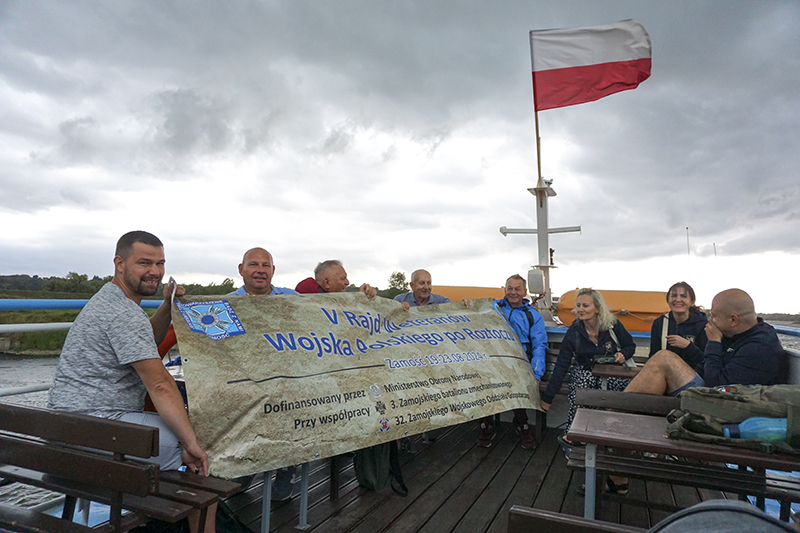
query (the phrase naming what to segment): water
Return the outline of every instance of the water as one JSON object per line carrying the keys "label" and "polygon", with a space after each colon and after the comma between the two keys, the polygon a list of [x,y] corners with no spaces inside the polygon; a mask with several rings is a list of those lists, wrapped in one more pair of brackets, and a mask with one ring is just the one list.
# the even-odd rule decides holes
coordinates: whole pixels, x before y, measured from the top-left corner
{"label": "water", "polygon": [[[58,362],[58,357],[30,357],[4,354],[0,354],[0,389],[52,383]],[[47,400],[47,391],[2,397],[3,402],[34,407],[45,407]]]}
{"label": "water", "polygon": [[[0,354],[0,389],[52,383],[58,362],[58,357],[29,357],[13,355]],[[0,487],[0,501],[20,506],[29,507],[53,500],[60,495],[41,489],[15,483]],[[47,400],[47,391],[0,397],[0,401],[7,403],[32,407],[45,407]]]}

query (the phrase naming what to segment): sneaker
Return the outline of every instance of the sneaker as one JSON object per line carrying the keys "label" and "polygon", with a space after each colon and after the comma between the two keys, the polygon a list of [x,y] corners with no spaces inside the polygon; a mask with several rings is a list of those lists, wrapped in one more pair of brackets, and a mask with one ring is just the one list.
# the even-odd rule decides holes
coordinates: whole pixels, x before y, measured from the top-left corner
{"label": "sneaker", "polygon": [[523,424],[516,427],[516,432],[520,439],[520,443],[522,448],[527,450],[531,450],[535,449],[536,445],[536,441],[530,432],[529,424]]}
{"label": "sneaker", "polygon": [[293,490],[293,486],[292,482],[295,471],[295,466],[278,469],[275,476],[272,487],[271,500],[275,502],[282,502],[291,499],[291,495]]}
{"label": "sneaker", "polygon": [[491,443],[496,433],[494,426],[491,424],[481,423],[481,432],[478,438],[477,442],[477,446],[486,448],[491,447]]}
{"label": "sneaker", "polygon": [[400,439],[400,451],[406,453],[415,453],[415,449],[413,441],[408,437],[404,437]]}
{"label": "sneaker", "polygon": [[423,432],[422,435],[422,442],[427,444],[432,443],[435,441],[436,437],[436,433],[432,432]]}
{"label": "sneaker", "polygon": [[404,483],[402,479],[398,480],[393,475],[390,480],[390,485],[393,492],[402,497],[406,497],[409,492],[407,487]]}

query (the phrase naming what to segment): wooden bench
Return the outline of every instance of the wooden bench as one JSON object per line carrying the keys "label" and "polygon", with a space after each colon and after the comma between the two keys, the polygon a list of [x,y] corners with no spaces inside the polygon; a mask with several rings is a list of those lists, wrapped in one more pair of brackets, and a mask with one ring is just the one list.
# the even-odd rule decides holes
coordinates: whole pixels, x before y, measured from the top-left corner
{"label": "wooden bench", "polygon": [[671,411],[680,407],[680,397],[661,396],[594,389],[577,389],[575,402],[578,407],[586,407],[660,416],[666,416]]}
{"label": "wooden bench", "polygon": [[[601,378],[616,377],[630,379],[634,377],[638,374],[640,367],[630,368],[622,365],[610,364],[596,365],[597,373],[593,372],[596,376]],[[546,390],[553,372],[558,357],[558,353],[560,349],[560,343],[552,343],[546,353],[546,368],[539,385],[540,394]],[[536,411],[534,415],[534,420],[532,425],[534,429],[534,436],[537,442],[541,442],[542,436],[547,420],[545,412]],[[569,393],[570,372],[568,371],[565,375],[557,395],[567,396]]]}
{"label": "wooden bench", "polygon": [[[0,505],[0,527],[15,531],[126,531],[151,519],[176,522],[199,509],[201,529],[206,519],[207,510],[223,495],[236,493],[240,486],[227,481],[177,472],[161,472],[157,465],[132,458],[149,458],[158,455],[158,429],[150,427],[65,412],[0,403],[0,478],[35,486],[66,495],[63,511],[60,518],[4,503]],[[77,497],[110,506],[109,521],[93,529],[71,522]],[[123,515],[123,509],[131,512]]]}
{"label": "wooden bench", "polygon": [[[545,371],[539,383],[540,396],[546,390],[551,376],[557,360],[560,347],[560,343],[552,343],[546,353],[546,364]],[[544,429],[546,426],[546,413],[542,411],[534,411],[534,419],[531,425],[534,431],[534,437],[537,442],[541,442]],[[569,392],[569,373],[567,373],[557,394],[566,396]]]}
{"label": "wooden bench", "polygon": [[[790,503],[800,501],[800,480],[789,476],[766,474],[765,470],[732,469],[721,463],[682,460],[676,461],[668,457],[641,457],[625,452],[617,453],[598,450],[596,464],[598,473],[605,475],[610,473],[632,478],[677,484],[737,493],[744,499],[744,495],[756,495],[758,506],[763,509],[765,497],[781,501],[781,519],[789,520]],[[680,398],[602,390],[580,389],[576,395],[576,405],[584,407],[663,417],[680,407]],[[636,500],[628,497],[598,492],[603,498],[665,511],[676,511],[683,507]],[[583,448],[576,447],[569,454],[568,467],[582,470],[585,466],[585,452]]]}
{"label": "wooden bench", "polygon": [[643,533],[647,530],[634,527],[595,520],[591,520],[580,517],[549,511],[514,505],[509,512],[508,533],[529,533],[536,532],[559,533]]}
{"label": "wooden bench", "polygon": [[593,376],[601,379],[601,390],[607,390],[607,382],[609,378],[632,379],[637,376],[642,367],[637,366],[631,367],[621,364],[595,364],[592,370]]}

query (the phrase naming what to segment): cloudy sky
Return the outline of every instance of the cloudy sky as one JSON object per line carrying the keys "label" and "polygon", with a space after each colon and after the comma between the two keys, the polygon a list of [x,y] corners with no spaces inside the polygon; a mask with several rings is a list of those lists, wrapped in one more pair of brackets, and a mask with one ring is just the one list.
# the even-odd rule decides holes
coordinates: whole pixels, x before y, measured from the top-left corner
{"label": "cloudy sky", "polygon": [[550,200],[551,227],[581,225],[582,231],[551,236],[557,266],[551,279],[555,295],[579,286],[662,291],[681,278],[695,285],[700,303],[707,305],[716,291],[736,285],[752,293],[760,312],[799,312],[800,234],[800,1],[759,1],[403,1],[41,1],[0,1],[0,248],[0,274],[111,274],[114,241],[131,228],[152,231],[165,242],[169,274],[184,282],[239,281],[236,268],[245,249],[259,245],[272,251],[277,263],[276,285],[294,287],[322,259],[341,258],[353,282],[385,287],[392,270],[430,269],[435,284],[493,286],[538,262],[535,235],[500,235],[498,227],[535,227],[535,201],[526,189],[535,185],[537,173],[528,33],[532,29],[588,26],[635,18],[649,31],[653,48],[652,77],[637,88],[595,102],[540,113],[543,173],[559,194]]}

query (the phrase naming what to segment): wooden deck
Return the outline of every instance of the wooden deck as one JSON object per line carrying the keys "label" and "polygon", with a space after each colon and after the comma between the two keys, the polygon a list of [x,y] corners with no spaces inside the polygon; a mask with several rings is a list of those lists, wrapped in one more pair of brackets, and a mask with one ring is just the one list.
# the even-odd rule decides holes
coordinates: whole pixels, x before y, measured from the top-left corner
{"label": "wooden deck", "polygon": [[[398,497],[389,487],[377,492],[365,490],[355,481],[351,459],[342,460],[339,500],[329,500],[330,461],[322,460],[311,464],[307,531],[316,533],[441,532],[506,532],[509,507],[515,504],[580,516],[583,512],[583,497],[576,492],[583,482],[583,472],[570,471],[556,439],[559,430],[549,428],[535,451],[521,449],[511,423],[500,423],[492,448],[485,449],[475,446],[478,433],[477,422],[441,429],[436,441],[427,444],[415,437],[415,453],[402,453],[403,475],[409,490],[408,497]],[[630,480],[630,494],[654,502],[688,506],[703,500],[727,497],[723,493],[661,483]],[[666,517],[668,513],[605,500],[598,516],[602,520],[645,528],[650,527]],[[248,490],[225,503],[252,531],[260,531],[262,479],[257,477]],[[272,505],[271,531],[284,533],[296,532],[299,513],[299,483],[296,483],[294,497],[287,502]]]}

